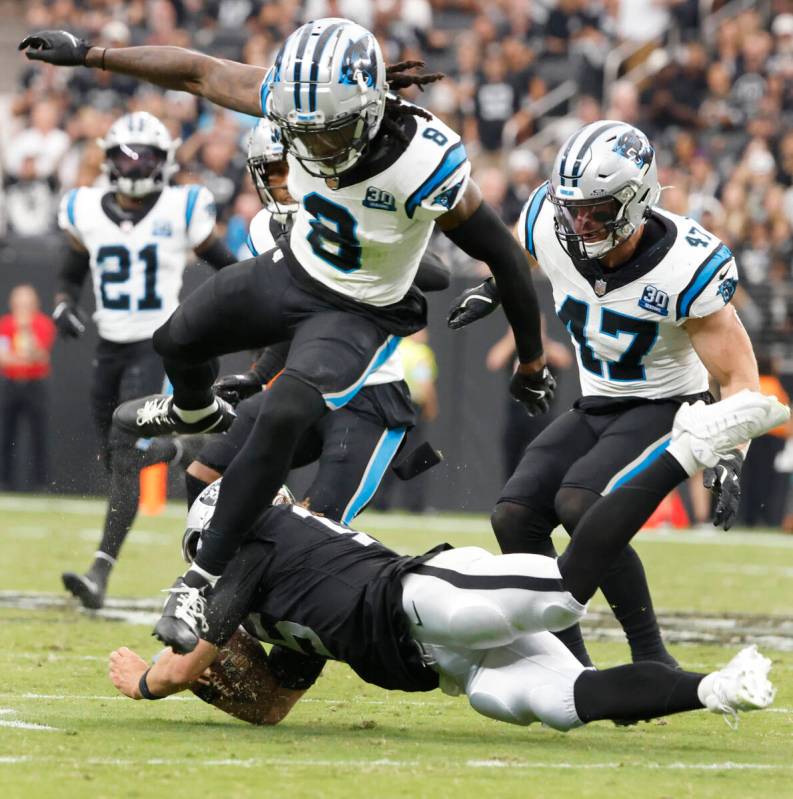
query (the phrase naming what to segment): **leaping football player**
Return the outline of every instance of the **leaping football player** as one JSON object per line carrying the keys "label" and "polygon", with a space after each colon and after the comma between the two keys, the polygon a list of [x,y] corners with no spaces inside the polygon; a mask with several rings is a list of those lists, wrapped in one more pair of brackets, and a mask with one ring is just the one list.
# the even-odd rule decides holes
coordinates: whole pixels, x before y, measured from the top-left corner
{"label": "leaping football player", "polygon": [[[140,435],[219,431],[232,421],[227,404],[217,399],[211,389],[219,354],[291,340],[286,367],[269,392],[266,414],[259,415],[248,439],[226,471],[211,527],[192,569],[175,583],[155,634],[182,652],[194,647],[206,594],[236,550],[244,534],[284,482],[300,435],[328,411],[344,407],[357,393],[368,375],[388,358],[401,338],[426,325],[426,300],[411,284],[435,224],[470,256],[487,264],[500,285],[505,313],[514,330],[520,363],[510,389],[532,412],[546,411],[555,384],[543,361],[537,296],[521,249],[470,179],[470,165],[459,135],[427,111],[403,101],[389,91],[432,82],[442,76],[410,74],[420,61],[386,67],[378,42],[370,32],[346,19],[328,18],[306,23],[287,38],[270,70],[171,47],[96,48],[61,30],[32,34],[19,45],[29,58],[67,66],[90,66],[130,75],[167,88],[189,91],[228,108],[272,119],[279,127],[289,150],[289,191],[299,204],[290,236],[275,249],[223,272],[194,292],[155,334],[154,343],[173,386],[173,397],[153,396],[118,407],[117,421]],[[270,268],[283,260],[289,269]]]}
{"label": "leaping football player", "polygon": [[[415,423],[415,414],[404,375],[398,348],[384,363],[370,374],[358,394],[343,408],[323,416],[303,434],[293,456],[292,469],[318,461],[318,470],[303,499],[304,504],[319,514],[348,524],[365,508],[376,492],[386,471],[402,448],[409,430]],[[262,390],[284,367],[289,348],[289,341],[265,349],[249,372],[220,378],[214,385],[218,395],[237,403],[235,420],[225,434],[210,436],[186,471],[187,500],[189,508],[201,492],[220,477],[248,438],[260,412],[265,413],[267,394]],[[267,118],[260,120],[252,131],[248,146],[247,165],[264,207],[251,222],[247,245],[253,255],[272,250],[278,237],[289,235],[298,205],[290,195],[286,184],[289,168],[279,129]],[[425,292],[448,288],[450,277],[449,268],[428,250],[422,258],[416,276],[416,285]],[[437,454],[425,442],[399,463],[396,473],[404,479],[409,479],[437,462]],[[275,268],[288,268],[282,263]]]}
{"label": "leaping football player", "polygon": [[[152,667],[125,646],[110,655],[110,679],[129,698],[155,700],[191,686],[200,697],[228,713],[255,724],[279,723],[316,679],[326,659],[344,660],[364,680],[389,690],[428,691],[439,687],[451,695],[465,694],[475,711],[502,722],[525,725],[538,721],[563,732],[602,718],[624,724],[704,707],[735,722],[738,712],[768,707],[775,694],[767,675],[772,663],[753,646],[745,648],[723,669],[707,674],[684,671],[659,662],[640,662],[599,671],[585,667],[549,630],[563,630],[581,617],[610,563],[602,558],[593,566],[579,545],[630,507],[632,529],[623,524],[618,544],[625,546],[651,512],[659,493],[641,472],[594,503],[561,560],[530,554],[494,555],[478,547],[451,548],[444,544],[419,557],[401,557],[369,536],[288,503],[267,509],[254,525],[209,598],[200,642],[185,657],[166,650]],[[756,392],[743,391],[717,404],[683,404],[672,422],[671,443],[661,457],[666,468],[689,474],[704,466],[713,467],[727,452],[789,418],[789,407]],[[210,524],[215,500],[201,496],[192,509],[187,528],[205,529]],[[267,656],[254,638],[274,644]]]}
{"label": "leaping football player", "polygon": [[[578,358],[582,398],[531,443],[493,510],[492,523],[502,551],[554,555],[551,532],[560,522],[571,535],[593,504],[637,474],[663,462],[662,455],[669,445],[673,419],[682,402],[711,398],[708,392],[708,372],[718,381],[722,399],[760,386],[751,342],[730,302],[739,278],[731,250],[694,220],[666,212],[657,205],[661,192],[654,149],[642,131],[619,121],[600,121],[578,130],[558,151],[550,179],[530,195],[515,230],[532,266],[539,266],[550,279],[558,315],[570,333]],[[626,508],[605,529],[592,531],[591,548],[612,551],[615,561],[600,587],[627,635],[634,659],[674,663],[661,638],[642,565],[634,548],[611,550],[612,533],[630,513]],[[737,509],[743,452],[736,448],[705,473],[716,498],[714,523],[731,526]],[[461,327],[497,307],[498,289],[490,280],[459,297],[449,316],[450,327]],[[577,628],[561,635],[585,664],[590,662]],[[683,473],[673,469],[657,479],[671,490]]]}
{"label": "leaping football player", "polygon": [[96,308],[93,318],[99,333],[90,392],[91,406],[102,458],[109,471],[109,497],[103,533],[93,562],[85,574],[66,572],[62,575],[64,586],[88,608],[102,608],[109,577],[138,510],[140,469],[164,457],[160,447],[143,448],[137,437],[112,425],[112,413],[120,402],[163,388],[164,376],[161,359],[152,346],[152,336],[177,307],[185,268],[192,252],[218,269],[236,261],[215,233],[215,205],[211,193],[200,185],[170,185],[170,179],[177,169],[173,156],[177,145],[162,122],[148,112],[136,112],[117,119],[101,143],[105,154],[103,167],[110,186],[74,188],[62,198],[58,222],[68,241],[67,254],[60,271],[54,318],[61,335],[76,338],[84,332],[87,320],[78,302],[86,275],[91,274]]}

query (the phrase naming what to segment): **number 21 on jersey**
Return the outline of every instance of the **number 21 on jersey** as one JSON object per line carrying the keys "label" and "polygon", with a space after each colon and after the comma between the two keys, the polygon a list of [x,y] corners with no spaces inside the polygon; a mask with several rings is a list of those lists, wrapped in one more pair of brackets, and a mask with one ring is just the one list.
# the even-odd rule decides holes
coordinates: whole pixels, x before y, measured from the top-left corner
{"label": "number 21 on jersey", "polygon": [[604,361],[597,358],[587,338],[586,330],[590,307],[587,303],[568,296],[558,311],[558,316],[574,338],[578,347],[582,366],[590,372],[613,381],[642,381],[646,379],[643,359],[651,350],[658,336],[658,323],[650,320],[636,318],[606,308],[602,309],[600,324],[600,333],[617,339],[622,332],[633,337],[618,361]]}
{"label": "number 21 on jersey", "polygon": [[121,291],[111,297],[107,287],[113,285],[118,286],[130,280],[132,265],[132,255],[127,247],[120,245],[108,245],[100,247],[97,253],[96,262],[100,275],[100,295],[103,308],[114,310],[158,310],[162,308],[162,300],[156,289],[158,263],[157,244],[149,244],[137,253],[137,258],[144,264],[144,294],[138,298],[134,307],[129,293]]}

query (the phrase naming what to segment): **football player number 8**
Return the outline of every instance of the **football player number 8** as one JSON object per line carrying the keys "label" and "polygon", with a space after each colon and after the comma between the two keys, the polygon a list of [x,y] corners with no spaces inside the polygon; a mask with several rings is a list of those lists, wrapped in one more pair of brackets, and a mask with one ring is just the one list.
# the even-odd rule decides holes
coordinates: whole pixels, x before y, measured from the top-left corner
{"label": "football player number 8", "polygon": [[[102,246],[97,253],[97,267],[101,275],[100,282],[100,293],[102,305],[105,309],[129,311],[132,307],[130,293],[120,293],[112,297],[108,296],[108,286],[126,283],[130,279],[132,258],[130,251],[125,247],[120,245]],[[156,291],[158,260],[156,244],[149,244],[137,253],[137,258],[144,263],[144,293],[137,301],[136,310],[158,310],[162,308],[162,301]]]}
{"label": "football player number 8", "polygon": [[351,272],[361,268],[361,245],[356,235],[357,222],[348,209],[331,201],[315,192],[304,196],[304,207],[313,218],[310,223],[310,230],[307,239],[315,255],[340,271]]}

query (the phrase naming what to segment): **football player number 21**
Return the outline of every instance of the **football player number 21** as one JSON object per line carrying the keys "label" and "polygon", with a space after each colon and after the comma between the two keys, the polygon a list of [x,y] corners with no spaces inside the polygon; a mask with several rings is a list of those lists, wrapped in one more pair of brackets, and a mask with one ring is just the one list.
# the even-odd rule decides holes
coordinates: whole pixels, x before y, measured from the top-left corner
{"label": "football player number 21", "polygon": [[[105,309],[132,311],[132,299],[129,293],[121,291],[113,296],[109,296],[108,287],[126,284],[131,275],[132,255],[127,247],[120,245],[102,246],[97,253],[97,267],[101,275],[100,282],[100,292],[102,305]],[[138,252],[136,257],[144,264],[144,288],[142,296],[136,299],[135,310],[158,310],[162,308],[162,301],[156,290],[158,259],[156,244],[149,244]]]}
{"label": "football player number 21", "polygon": [[[618,381],[639,381],[647,379],[642,361],[649,352],[656,340],[658,332],[658,323],[648,320],[640,319],[622,314],[603,307],[601,318],[600,333],[617,338],[621,332],[633,336],[629,345],[618,361],[605,361],[607,379]],[[590,305],[568,296],[558,312],[558,316],[571,333],[579,348],[581,362],[584,368],[600,377],[604,377],[604,361],[597,358],[586,337],[586,328]]]}

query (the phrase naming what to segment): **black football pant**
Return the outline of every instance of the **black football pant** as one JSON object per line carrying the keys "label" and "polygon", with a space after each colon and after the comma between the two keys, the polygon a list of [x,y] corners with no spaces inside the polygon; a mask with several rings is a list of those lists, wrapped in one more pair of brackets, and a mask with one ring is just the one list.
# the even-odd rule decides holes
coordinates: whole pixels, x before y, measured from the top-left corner
{"label": "black football pant", "polygon": [[[572,537],[578,534],[578,524],[593,505],[659,456],[666,447],[679,402],[671,400],[664,402],[648,402],[606,413],[591,413],[574,409],[557,418],[529,445],[516,471],[507,483],[493,512],[492,525],[503,552],[527,552],[556,557],[550,533],[561,523]],[[642,562],[627,539],[602,572],[600,587],[626,634],[635,660],[657,659],[673,662],[663,646]],[[583,663],[591,664],[577,625],[559,636]],[[586,528],[583,535],[591,538],[594,547],[605,533],[604,529]]]}
{"label": "black football pant", "polygon": [[[371,307],[343,308],[338,298],[326,299],[297,281],[284,262],[279,249],[223,270],[193,291],[153,338],[173,386],[175,406],[186,409],[206,408],[212,401],[211,385],[217,374],[217,357],[222,354],[261,347],[287,340],[292,341],[284,372],[268,391],[267,412],[259,414],[247,440],[227,468],[211,527],[207,530],[196,565],[211,574],[220,574],[247,531],[287,478],[299,439],[327,411],[343,407],[358,393],[368,375],[386,361],[395,350],[400,339],[375,322]],[[412,332],[425,324],[418,312],[404,332]]]}
{"label": "black football pant", "polygon": [[100,456],[109,473],[108,505],[99,550],[115,560],[136,517],[139,501],[139,471],[151,462],[145,449],[137,447],[137,438],[112,425],[113,410],[122,402],[162,390],[164,378],[162,361],[154,350],[150,339],[137,342],[119,343],[100,339],[94,356],[91,392],[91,403],[94,422],[99,441]]}

